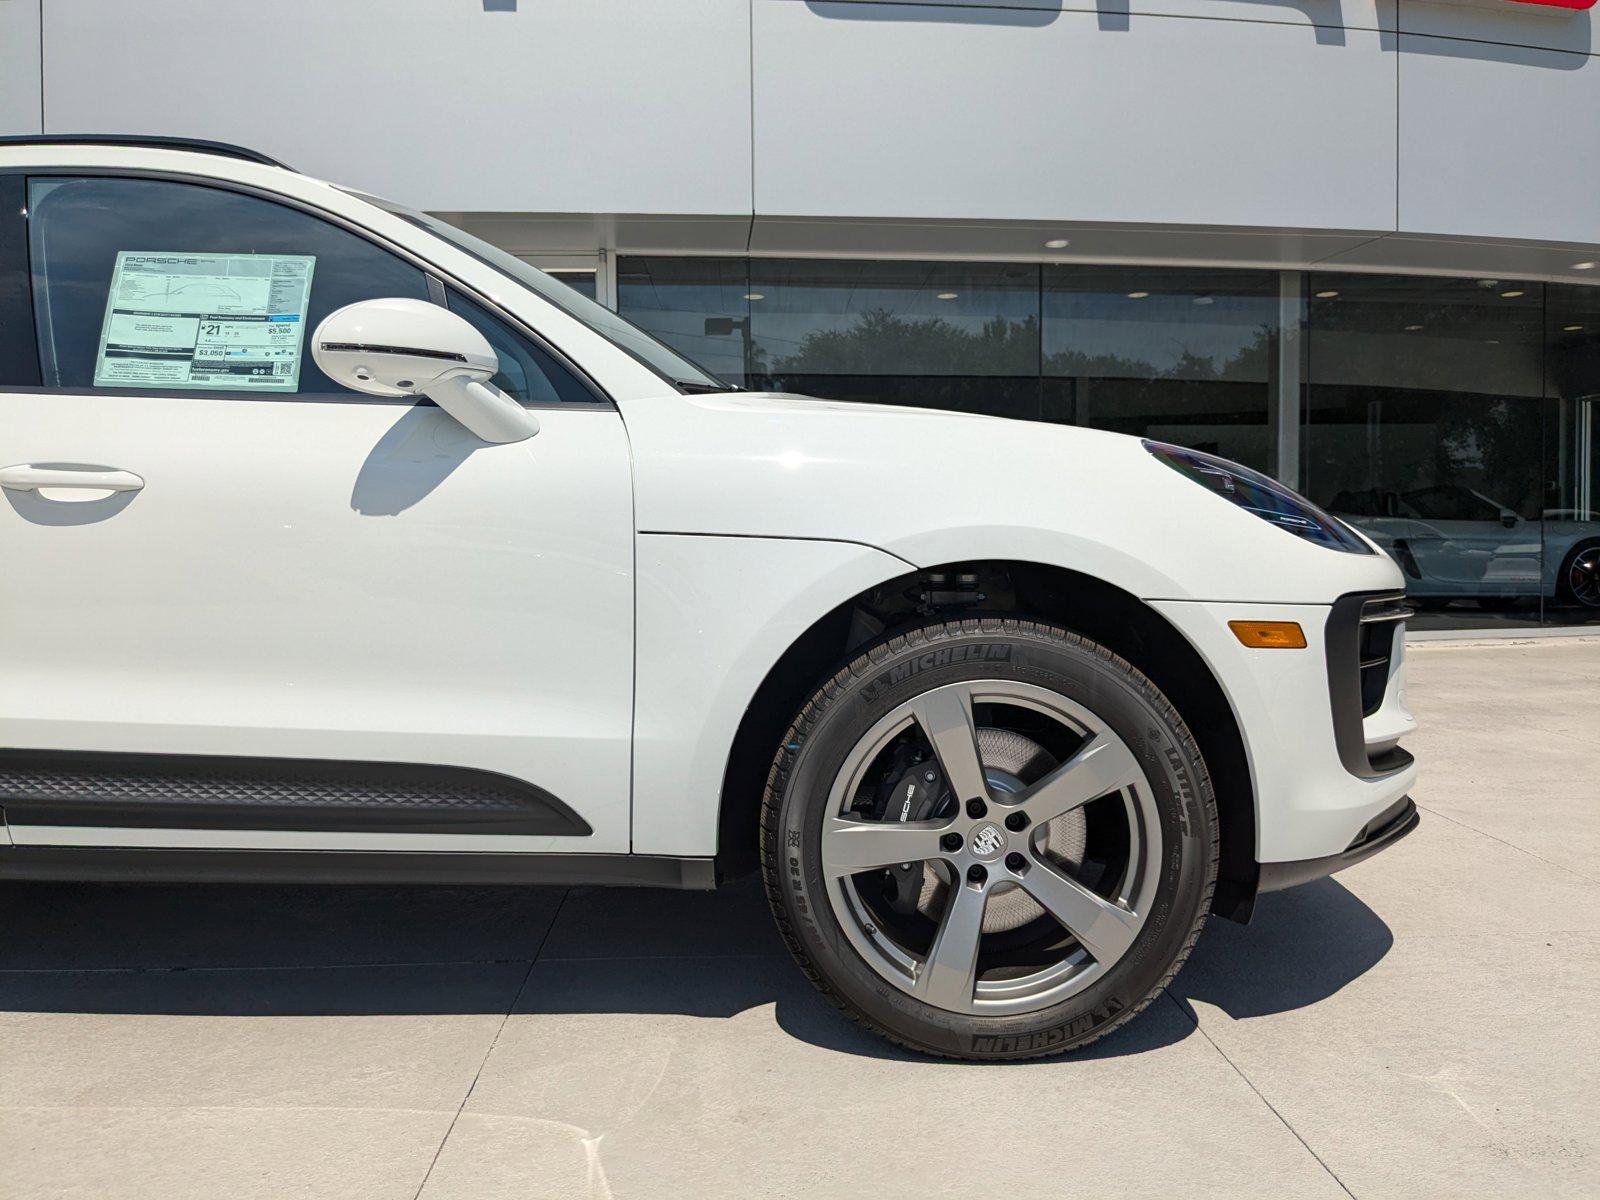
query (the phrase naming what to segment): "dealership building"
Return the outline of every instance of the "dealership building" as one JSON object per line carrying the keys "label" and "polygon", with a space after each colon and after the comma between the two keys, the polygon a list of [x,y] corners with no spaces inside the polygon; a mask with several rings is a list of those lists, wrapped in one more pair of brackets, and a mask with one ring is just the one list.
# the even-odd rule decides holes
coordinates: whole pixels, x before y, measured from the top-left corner
{"label": "dealership building", "polygon": [[[1274,474],[1384,542],[1405,570],[1424,625],[1577,626],[1600,618],[1600,520],[1593,405],[1600,394],[1600,78],[1591,0],[969,0],[288,0],[272,5],[213,0],[0,0],[0,133],[163,133],[243,143],[304,170],[440,214],[582,288],[736,385],[858,400],[955,408],[1113,429],[1209,450]],[[907,503],[939,480],[907,478]]]}

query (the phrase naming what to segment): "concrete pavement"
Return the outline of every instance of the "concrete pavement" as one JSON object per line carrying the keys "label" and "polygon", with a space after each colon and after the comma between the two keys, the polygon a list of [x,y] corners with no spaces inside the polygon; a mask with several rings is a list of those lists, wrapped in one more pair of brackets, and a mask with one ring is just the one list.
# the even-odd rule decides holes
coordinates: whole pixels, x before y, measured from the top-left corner
{"label": "concrete pavement", "polygon": [[1335,879],[1264,899],[1250,928],[1214,921],[1171,989],[1137,1023],[1073,1060],[989,1067],[922,1061],[851,1027],[811,991],[778,943],[757,888],[747,883],[712,895],[583,890],[5,885],[0,888],[0,1198],[389,1197],[956,1197],[982,1189],[1013,1196],[1592,1196],[1600,1194],[1600,915],[1600,640],[1526,645],[1413,647],[1412,698],[1425,730],[1408,744],[1424,759],[1421,830],[1395,848]]}

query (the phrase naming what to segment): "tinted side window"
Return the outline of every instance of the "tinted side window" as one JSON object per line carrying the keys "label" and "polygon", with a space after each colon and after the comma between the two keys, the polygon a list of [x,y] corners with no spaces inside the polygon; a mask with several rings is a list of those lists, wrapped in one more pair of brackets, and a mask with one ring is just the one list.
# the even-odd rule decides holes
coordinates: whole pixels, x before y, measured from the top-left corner
{"label": "tinted side window", "polygon": [[424,272],[353,233],[302,211],[262,198],[201,185],[142,179],[49,177],[29,180],[29,244],[42,383],[50,388],[106,386],[185,391],[257,390],[262,394],[351,393],[318,371],[309,350],[309,335],[330,311],[359,300],[387,297],[430,298]]}
{"label": "tinted side window", "polygon": [[597,397],[546,351],[528,341],[483,307],[452,288],[447,294],[449,308],[464,318],[484,335],[499,356],[500,370],[492,382],[521,403],[594,403]]}
{"label": "tinted side window", "polygon": [[39,383],[37,354],[32,335],[32,320],[28,302],[27,251],[22,213],[24,205],[24,179],[20,176],[0,176],[0,387],[35,386]]}
{"label": "tinted side window", "polygon": [[1406,492],[1404,497],[1419,517],[1424,519],[1494,521],[1500,518],[1502,511],[1468,489],[1452,486],[1438,486]]}

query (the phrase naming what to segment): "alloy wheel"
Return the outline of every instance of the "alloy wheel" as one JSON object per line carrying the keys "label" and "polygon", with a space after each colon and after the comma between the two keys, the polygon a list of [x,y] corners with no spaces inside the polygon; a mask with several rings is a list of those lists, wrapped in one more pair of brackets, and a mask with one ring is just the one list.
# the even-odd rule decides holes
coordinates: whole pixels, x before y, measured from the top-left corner
{"label": "alloy wheel", "polygon": [[1600,608],[1600,544],[1581,550],[1569,564],[1567,575],[1567,586],[1574,599],[1585,607]]}
{"label": "alloy wheel", "polygon": [[1156,891],[1161,857],[1160,823],[1149,781],[1128,743],[1090,709],[1051,690],[1011,680],[976,680],[940,686],[902,703],[873,725],[844,757],[824,811],[819,854],[829,904],[852,946],[882,979],[927,1004],[960,1014],[1001,1015],[1041,1010],[1089,987],[1129,951],[1143,927]]}

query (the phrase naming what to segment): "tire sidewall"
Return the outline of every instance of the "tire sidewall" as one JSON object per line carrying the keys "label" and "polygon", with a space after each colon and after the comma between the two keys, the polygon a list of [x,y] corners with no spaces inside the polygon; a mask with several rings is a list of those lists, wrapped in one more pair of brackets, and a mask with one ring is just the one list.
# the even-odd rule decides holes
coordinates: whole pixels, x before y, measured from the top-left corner
{"label": "tire sidewall", "polygon": [[[780,895],[795,934],[845,1006],[913,1046],[944,1054],[993,1058],[1030,1057],[1070,1047],[1097,1036],[1142,1007],[1190,944],[1211,888],[1214,813],[1203,765],[1176,713],[1149,681],[1120,659],[1063,631],[1011,622],[970,622],[902,635],[868,654],[864,667],[822,698],[813,723],[792,754],[778,812]],[[984,678],[1031,684],[1065,696],[1089,709],[1131,747],[1152,787],[1162,838],[1162,860],[1151,910],[1129,953],[1085,990],[1034,1013],[988,1016],[959,1014],[925,1005],[878,975],[854,947],[832,911],[820,865],[823,818],[836,777],[859,738],[893,708],[934,687]]]}

